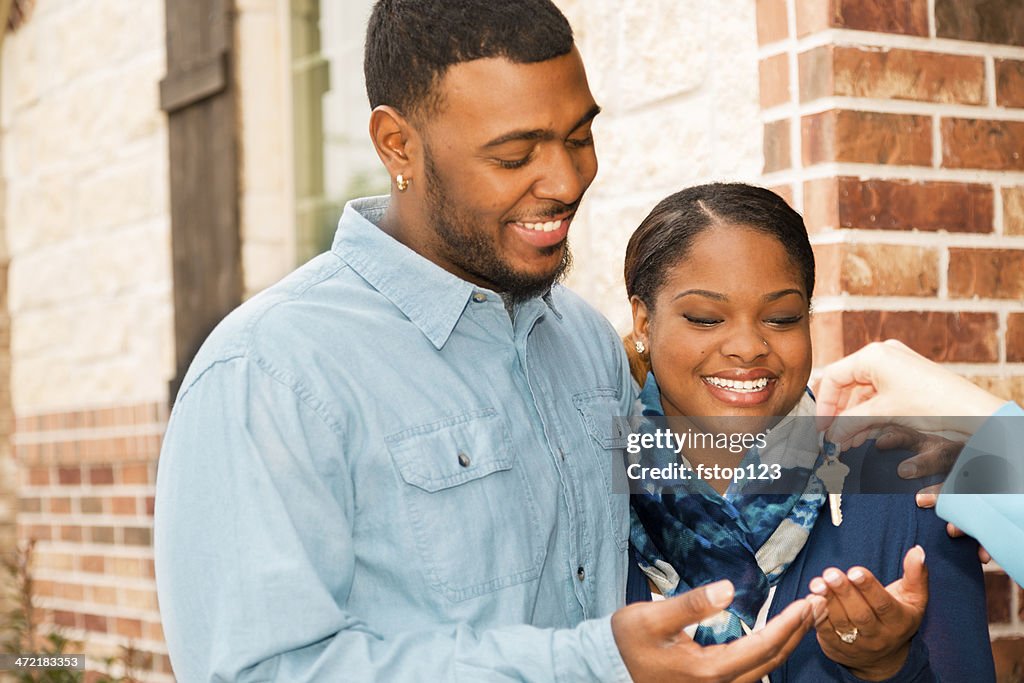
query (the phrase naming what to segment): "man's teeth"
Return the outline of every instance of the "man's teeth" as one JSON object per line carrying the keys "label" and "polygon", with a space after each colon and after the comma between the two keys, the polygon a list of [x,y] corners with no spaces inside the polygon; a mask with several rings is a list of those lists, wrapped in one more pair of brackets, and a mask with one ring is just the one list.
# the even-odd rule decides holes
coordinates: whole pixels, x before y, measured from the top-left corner
{"label": "man's teeth", "polygon": [[747,392],[756,392],[765,389],[769,382],[769,378],[761,378],[754,380],[741,381],[722,378],[711,376],[704,378],[708,383],[718,387],[742,393]]}
{"label": "man's teeth", "polygon": [[538,223],[531,223],[523,222],[519,224],[530,230],[549,232],[556,230],[561,226],[563,220],[556,220],[558,221],[553,221]]}

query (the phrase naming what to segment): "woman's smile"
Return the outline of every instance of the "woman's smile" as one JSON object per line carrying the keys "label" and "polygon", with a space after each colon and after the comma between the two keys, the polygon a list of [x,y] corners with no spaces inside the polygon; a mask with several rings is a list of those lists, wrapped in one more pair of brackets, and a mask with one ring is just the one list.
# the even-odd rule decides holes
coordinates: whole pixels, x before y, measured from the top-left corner
{"label": "woman's smile", "polygon": [[722,372],[711,375],[705,375],[701,377],[704,388],[713,398],[728,406],[735,407],[745,407],[758,405],[767,402],[771,397],[778,383],[778,378],[774,373],[766,369],[755,369],[751,370],[738,370]]}

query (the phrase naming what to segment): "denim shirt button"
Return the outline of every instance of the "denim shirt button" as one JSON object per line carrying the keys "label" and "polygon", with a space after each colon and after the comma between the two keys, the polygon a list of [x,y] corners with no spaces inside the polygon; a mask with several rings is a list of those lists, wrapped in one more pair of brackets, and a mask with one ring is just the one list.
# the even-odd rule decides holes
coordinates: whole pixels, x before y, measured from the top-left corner
{"label": "denim shirt button", "polygon": [[459,464],[463,467],[468,467],[471,463],[471,459],[467,454],[463,452],[458,452],[458,460]]}
{"label": "denim shirt button", "polygon": [[579,566],[576,573],[578,580],[582,582],[585,578],[585,570],[583,566]]}
{"label": "denim shirt button", "polygon": [[477,303],[482,303],[487,301],[487,295],[481,292],[477,292],[472,295],[473,301]]}

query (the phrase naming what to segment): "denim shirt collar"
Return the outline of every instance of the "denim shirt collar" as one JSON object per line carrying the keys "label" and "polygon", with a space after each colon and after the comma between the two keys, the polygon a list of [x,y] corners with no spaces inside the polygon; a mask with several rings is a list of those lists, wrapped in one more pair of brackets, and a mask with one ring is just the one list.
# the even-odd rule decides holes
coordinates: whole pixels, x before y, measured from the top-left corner
{"label": "denim shirt collar", "polygon": [[[396,240],[378,227],[391,198],[387,195],[350,200],[345,206],[331,250],[393,304],[440,350],[444,346],[465,310],[470,298],[475,291],[483,291],[496,298],[500,295],[457,277]],[[552,302],[550,289],[542,299],[557,317],[562,318]]]}
{"label": "denim shirt collar", "polygon": [[448,340],[475,289],[474,285],[455,276],[397,241],[378,227],[389,203],[389,197],[382,196],[352,200],[345,206],[331,250],[342,259],[358,274],[385,297],[419,328],[437,349],[441,349]]}

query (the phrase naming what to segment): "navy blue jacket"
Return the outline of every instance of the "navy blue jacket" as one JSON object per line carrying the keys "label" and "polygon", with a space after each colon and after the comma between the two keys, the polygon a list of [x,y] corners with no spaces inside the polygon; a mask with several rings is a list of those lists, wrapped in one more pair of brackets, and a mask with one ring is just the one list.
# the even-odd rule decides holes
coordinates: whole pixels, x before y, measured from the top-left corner
{"label": "navy blue jacket", "polygon": [[[828,514],[821,514],[805,546],[778,585],[768,616],[773,617],[793,601],[808,594],[808,582],[832,566],[845,570],[857,564],[868,567],[884,585],[901,578],[903,554],[917,543],[924,547],[929,574],[929,602],[919,633],[914,639],[905,667],[892,681],[946,681],[980,683],[995,680],[989,637],[983,575],[977,556],[977,543],[967,538],[952,539],[947,536],[944,523],[932,510],[918,509],[911,494],[847,494],[843,500],[844,521],[840,527],[833,526]],[[806,636],[784,665],[770,676],[773,682],[788,681],[859,680],[824,656],[813,631]]]}

